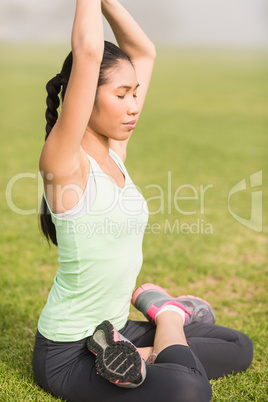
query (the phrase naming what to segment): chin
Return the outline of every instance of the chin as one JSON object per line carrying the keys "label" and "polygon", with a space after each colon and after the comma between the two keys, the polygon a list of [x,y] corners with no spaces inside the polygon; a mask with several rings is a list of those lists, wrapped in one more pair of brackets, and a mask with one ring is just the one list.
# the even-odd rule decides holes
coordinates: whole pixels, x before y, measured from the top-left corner
{"label": "chin", "polygon": [[132,131],[128,131],[130,132],[126,132],[118,134],[112,137],[110,136],[109,138],[113,140],[122,141],[123,141],[127,140],[130,136]]}

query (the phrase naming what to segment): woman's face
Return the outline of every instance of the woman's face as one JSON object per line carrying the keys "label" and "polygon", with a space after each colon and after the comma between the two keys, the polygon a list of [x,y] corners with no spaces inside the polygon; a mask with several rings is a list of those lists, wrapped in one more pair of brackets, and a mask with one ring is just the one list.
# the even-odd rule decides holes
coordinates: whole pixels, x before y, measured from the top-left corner
{"label": "woman's face", "polygon": [[89,130],[112,139],[119,140],[124,140],[128,138],[135,126],[139,110],[137,100],[137,91],[139,84],[138,85],[136,74],[134,69],[130,62],[121,59],[116,67],[107,72],[108,76],[108,82],[98,88],[98,95],[89,121],[88,128]]}

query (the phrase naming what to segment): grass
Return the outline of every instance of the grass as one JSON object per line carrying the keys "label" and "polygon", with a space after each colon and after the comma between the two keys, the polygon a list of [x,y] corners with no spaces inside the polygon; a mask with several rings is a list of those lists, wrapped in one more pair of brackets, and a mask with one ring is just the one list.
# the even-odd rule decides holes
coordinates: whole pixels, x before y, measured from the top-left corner
{"label": "grass", "polygon": [[[166,49],[160,52],[142,118],[130,141],[126,166],[147,200],[151,213],[148,229],[144,239],[144,264],[137,283],[152,281],[168,289],[171,294],[192,293],[208,299],[215,308],[218,323],[243,331],[252,338],[255,348],[254,362],[246,372],[211,382],[214,390],[213,401],[267,401],[267,216],[263,207],[263,230],[258,232],[245,227],[231,216],[227,202],[229,190],[245,177],[248,188],[233,196],[230,204],[233,211],[246,219],[250,219],[251,195],[248,177],[259,170],[263,172],[263,184],[255,189],[263,192],[263,206],[267,206],[267,182],[266,178],[267,160],[267,87],[268,55],[261,52],[208,52]],[[8,184],[15,175],[26,173],[31,174],[15,182],[12,191],[13,206],[25,210],[38,209],[41,195],[41,184],[37,174],[38,161],[44,138],[45,82],[58,71],[68,49],[48,47],[14,47],[1,45],[0,119],[1,137],[0,180],[2,195],[0,200],[1,222],[1,272],[0,281],[1,291],[0,314],[1,337],[0,360],[0,401],[58,401],[42,389],[35,382],[31,367],[31,358],[38,317],[44,305],[57,268],[57,249],[48,247],[39,233],[36,213],[22,215],[15,212],[7,204],[5,193]],[[143,317],[131,307],[130,318],[139,319]],[[174,199],[174,195],[193,199]],[[202,188],[208,187],[202,198]]]}

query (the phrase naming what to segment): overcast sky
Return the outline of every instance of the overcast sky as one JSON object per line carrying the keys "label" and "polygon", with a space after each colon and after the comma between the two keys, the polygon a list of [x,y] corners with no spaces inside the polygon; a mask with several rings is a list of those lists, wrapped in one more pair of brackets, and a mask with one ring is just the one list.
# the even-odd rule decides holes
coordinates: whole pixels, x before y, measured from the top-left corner
{"label": "overcast sky", "polygon": [[[174,44],[174,43],[183,44],[209,46],[263,47],[268,48],[268,0],[122,0],[122,2],[135,17],[153,41],[157,43]],[[28,41],[55,42],[69,41],[75,4],[75,0],[0,0],[0,41],[11,41],[15,42]],[[107,40],[111,38],[106,26],[106,34]]]}

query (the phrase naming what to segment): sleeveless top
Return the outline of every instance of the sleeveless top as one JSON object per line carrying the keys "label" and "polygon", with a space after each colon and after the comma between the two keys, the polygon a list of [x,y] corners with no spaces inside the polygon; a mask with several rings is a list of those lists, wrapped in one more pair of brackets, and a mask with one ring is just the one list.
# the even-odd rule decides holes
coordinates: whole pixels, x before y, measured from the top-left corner
{"label": "sleeveless top", "polygon": [[[119,330],[123,328],[128,318],[131,298],[143,260],[142,247],[143,236],[148,220],[148,207],[146,201],[133,183],[121,159],[111,148],[108,152],[122,171],[125,177],[125,184],[123,188],[118,187],[101,169],[96,161],[89,154],[90,172],[88,180],[94,180],[96,191],[95,199],[92,205],[78,216],[67,217],[63,214],[55,214],[50,210],[52,220],[55,225],[58,245],[59,266],[45,306],[38,321],[38,331],[49,340],[63,342],[79,340],[91,335],[98,324],[107,319]],[[81,199],[78,204],[82,204]]]}

